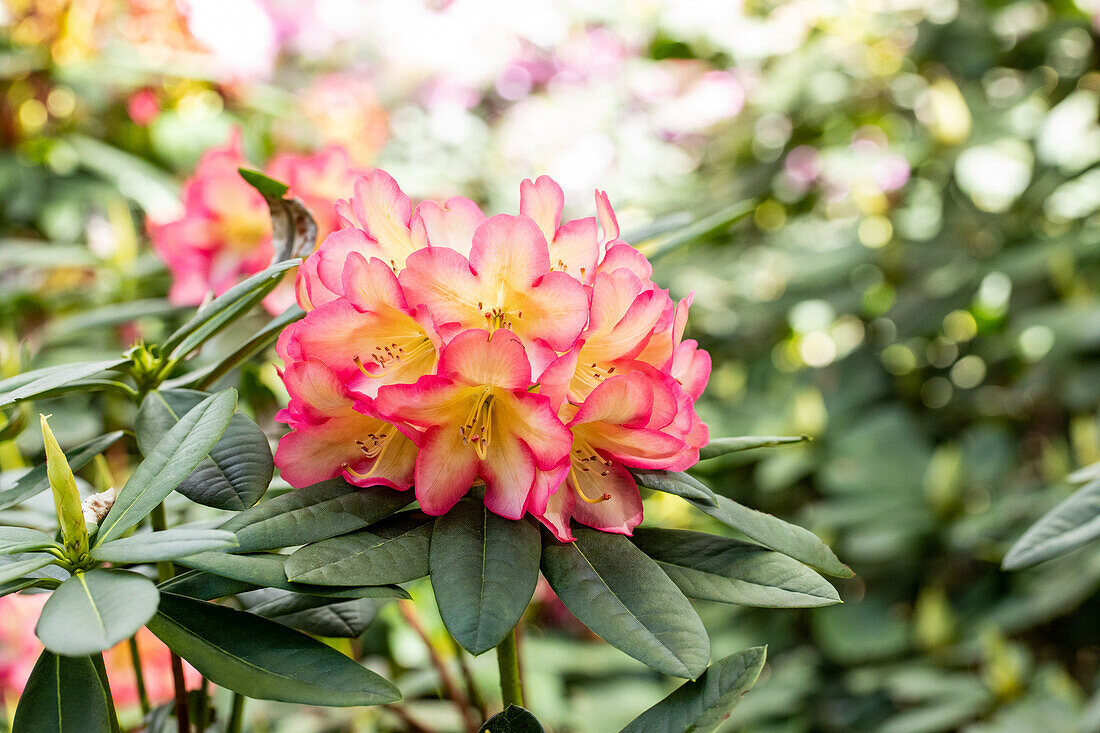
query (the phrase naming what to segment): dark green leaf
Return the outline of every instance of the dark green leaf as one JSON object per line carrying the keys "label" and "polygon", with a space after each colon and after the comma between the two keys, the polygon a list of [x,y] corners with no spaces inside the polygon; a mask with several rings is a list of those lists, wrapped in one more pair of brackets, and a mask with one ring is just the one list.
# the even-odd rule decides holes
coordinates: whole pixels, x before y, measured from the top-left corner
{"label": "dark green leaf", "polygon": [[[49,485],[45,462],[19,477],[11,488],[0,493],[0,510],[19,504],[28,498],[48,489]],[[67,461],[74,471],[79,470],[123,435],[120,430],[93,439],[65,453]]]}
{"label": "dark green leaf", "polygon": [[258,585],[197,570],[190,570],[158,585],[160,590],[201,600],[212,600],[240,593],[257,589]]}
{"label": "dark green leaf", "polygon": [[55,653],[73,656],[85,655],[106,650],[136,633],[152,616],[157,608],[159,593],[153,582],[143,576],[129,571],[109,569],[96,569],[83,573],[79,572],[64,581],[50,597],[44,606],[35,631],[46,648]]}
{"label": "dark green leaf", "polygon": [[525,611],[537,585],[541,542],[538,529],[528,521],[506,519],[487,510],[482,501],[466,498],[436,521],[431,540],[430,561],[432,585],[443,621],[455,640],[473,654],[480,654],[498,645],[515,626]]}
{"label": "dark green leaf", "polygon": [[[191,474],[186,477],[176,490],[196,503],[220,509],[239,511],[252,506],[260,499],[270,483],[274,472],[272,453],[266,435],[252,419],[239,411],[234,413],[227,429],[205,458]],[[147,454],[163,436],[184,415],[209,396],[205,393],[191,390],[152,391],[143,401],[135,422],[135,431],[141,451]]]}
{"label": "dark green leaf", "polygon": [[755,647],[731,655],[712,665],[697,680],[685,683],[630,723],[621,733],[709,733],[717,729],[728,717],[731,711],[754,684],[762,671],[766,656],[766,647]]}
{"label": "dark green leaf", "polygon": [[700,450],[700,461],[731,453],[767,447],[774,447],[804,443],[810,441],[810,436],[747,436],[731,437],[714,439]]}
{"label": "dark green leaf", "polygon": [[53,578],[42,578],[24,577],[10,581],[6,583],[0,584],[0,597],[32,588],[55,589],[61,582]]}
{"label": "dark green leaf", "polygon": [[263,587],[277,588],[320,596],[346,598],[410,598],[403,588],[391,585],[365,586],[324,586],[289,582],[286,577],[285,568],[286,556],[273,554],[237,555],[215,552],[206,552],[177,559],[178,563],[199,570]]}
{"label": "dark green leaf", "polygon": [[574,528],[576,542],[562,544],[547,537],[543,542],[542,571],[553,589],[573,615],[609,643],[656,670],[674,676],[694,678],[703,672],[709,660],[709,639],[701,621],[687,599],[656,563],[623,536],[584,528]]}
{"label": "dark green leaf", "polygon": [[235,390],[225,390],[210,397],[189,412],[169,430],[134,471],[119,493],[114,505],[100,526],[95,542],[96,546],[118,538],[145,517],[173,491],[200,463],[225,431],[234,413],[236,398]]}
{"label": "dark green leaf", "polygon": [[717,495],[718,505],[714,507],[688,499],[696,507],[726,525],[740,531],[753,540],[769,548],[786,555],[826,574],[841,577],[852,577],[852,571],[839,560],[828,546],[810,530],[789,523],[774,516],[745,507],[723,496]]}
{"label": "dark green leaf", "polygon": [[407,582],[429,574],[428,551],[434,518],[417,511],[400,513],[366,529],[307,545],[290,555],[286,563],[286,575],[291,581],[324,585],[377,585]]}
{"label": "dark green leaf", "polygon": [[0,531],[0,554],[10,554],[40,550],[57,545],[51,536],[38,530],[21,527],[11,527],[1,526]]}
{"label": "dark green leaf", "polygon": [[518,705],[510,704],[506,709],[490,718],[483,724],[478,733],[545,733],[544,729],[532,713]]}
{"label": "dark green leaf", "polygon": [[1031,566],[1068,552],[1100,536],[1100,479],[1084,486],[1052,509],[1026,531],[1012,547],[1004,558],[1003,567],[1008,570],[1015,570]]}
{"label": "dark green leaf", "polygon": [[718,503],[717,497],[712,490],[687,473],[662,470],[640,469],[632,469],[631,471],[639,485],[655,490],[679,496],[683,498],[716,507]]}
{"label": "dark green leaf", "polygon": [[245,168],[239,168],[238,171],[241,177],[261,194],[266,197],[270,196],[280,198],[286,195],[290,188],[283,183],[271,178],[259,171]]}
{"label": "dark green leaf", "polygon": [[11,733],[103,733],[111,728],[107,701],[94,664],[88,656],[72,657],[56,655],[44,650],[33,668],[17,707]]}
{"label": "dark green leaf", "polygon": [[377,705],[399,700],[401,696],[394,685],[328,646],[305,635],[262,617],[225,607],[164,593],[158,614],[148,623],[150,630],[212,682],[248,697],[314,705],[337,706]]}
{"label": "dark green leaf", "polygon": [[163,343],[162,350],[177,359],[181,359],[209,338],[250,309],[278,284],[284,272],[300,264],[298,259],[277,263],[234,286],[202,308]]}
{"label": "dark green leaf", "polygon": [[786,556],[760,546],[704,533],[684,530],[638,528],[631,541],[657,562],[679,588],[690,598],[745,605],[780,608],[825,606],[841,602],[837,592],[826,580],[802,564]]}
{"label": "dark green leaf", "polygon": [[400,510],[412,500],[411,495],[382,486],[359,489],[340,478],[336,478],[296,490],[260,504],[233,517],[220,528],[237,533],[240,552],[252,552],[304,545],[364,528]]}
{"label": "dark green leaf", "polygon": [[86,379],[107,370],[113,369],[128,363],[129,359],[121,358],[117,359],[75,363],[43,368],[0,381],[0,407],[23,400],[34,398],[74,382]]}
{"label": "dark green leaf", "polygon": [[352,599],[344,600],[307,595],[276,589],[265,588],[238,595],[248,611],[311,634],[340,638],[350,638],[358,636],[372,622],[378,611],[390,599]]}
{"label": "dark green leaf", "polygon": [[140,534],[107,542],[93,548],[91,554],[95,559],[108,562],[143,563],[171,560],[206,551],[235,548],[237,543],[234,535],[230,532],[214,529],[190,529],[180,528]]}

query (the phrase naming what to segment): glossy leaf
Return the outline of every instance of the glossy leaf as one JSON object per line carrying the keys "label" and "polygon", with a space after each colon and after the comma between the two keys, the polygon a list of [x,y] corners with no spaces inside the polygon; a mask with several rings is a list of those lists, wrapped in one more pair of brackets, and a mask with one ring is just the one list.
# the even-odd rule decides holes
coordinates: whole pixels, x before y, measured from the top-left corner
{"label": "glossy leaf", "polygon": [[121,358],[116,359],[75,363],[49,367],[28,372],[0,381],[0,407],[23,400],[35,398],[71,383],[76,382],[128,363],[128,359]]}
{"label": "glossy leaf", "polygon": [[1100,536],[1100,479],[1087,484],[1052,509],[1027,530],[1011,548],[1003,560],[1003,567],[1008,570],[1015,570],[1031,566],[1066,553]]}
{"label": "glossy leaf", "polygon": [[397,514],[365,529],[305,546],[290,555],[286,563],[286,574],[291,581],[324,585],[377,585],[406,582],[428,575],[428,551],[434,518],[416,511]]}
{"label": "glossy leaf", "polygon": [[467,498],[437,519],[433,531],[429,556],[432,585],[443,621],[455,640],[473,654],[481,654],[499,644],[515,626],[525,611],[537,585],[541,542],[538,529],[527,520],[509,520],[489,511],[482,502]]}
{"label": "glossy leaf", "polygon": [[715,495],[719,503],[715,508],[701,502],[689,500],[694,506],[730,527],[738,530],[754,541],[794,559],[826,574],[841,577],[851,577],[854,573],[839,560],[830,548],[810,530],[789,523],[774,516],[745,507],[721,495]]}
{"label": "glossy leaf", "polygon": [[162,592],[168,592],[201,600],[213,600],[240,593],[255,590],[259,587],[255,584],[237,580],[198,570],[190,570],[157,585]]}
{"label": "glossy leaf", "polygon": [[325,586],[301,583],[292,583],[287,580],[285,569],[286,556],[272,554],[238,555],[215,552],[206,552],[177,559],[178,563],[202,571],[263,587],[277,588],[321,596],[345,598],[410,598],[403,588],[391,585],[365,586]]}
{"label": "glossy leaf", "polygon": [[[234,413],[224,433],[197,468],[183,480],[176,490],[193,501],[213,508],[237,511],[253,506],[262,496],[270,484],[274,471],[273,457],[266,435],[252,419],[239,411]],[[181,417],[209,396],[205,393],[191,390],[152,391],[143,401],[135,422],[139,447],[146,455]]]}
{"label": "glossy leaf", "polygon": [[108,702],[92,659],[87,656],[60,656],[44,650],[40,655],[31,673],[17,707],[11,733],[102,733],[111,729]]}
{"label": "glossy leaf", "polygon": [[95,542],[97,546],[118,538],[139,522],[173,491],[202,461],[227,428],[234,413],[236,398],[235,390],[225,390],[208,398],[189,412],[167,432],[135,470],[119,493],[114,505],[100,526]]}
{"label": "glossy leaf", "polygon": [[783,608],[827,606],[840,602],[840,598],[831,584],[809,568],[786,556],[760,546],[704,533],[684,530],[638,528],[631,541],[657,562],[684,594],[691,598],[744,605]]}
{"label": "glossy leaf", "polygon": [[631,472],[639,485],[651,489],[674,495],[714,507],[719,504],[716,496],[712,490],[687,473],[653,469],[632,469]]}
{"label": "glossy leaf", "polygon": [[804,443],[810,441],[810,436],[745,436],[721,438],[714,439],[700,450],[700,460],[705,460],[730,453],[768,447],[774,447]]}
{"label": "glossy leaf", "polygon": [[27,552],[44,549],[44,548],[57,546],[51,536],[38,530],[24,527],[13,527],[1,526],[0,531],[0,554],[9,554]]}
{"label": "glossy leaf", "polygon": [[[46,466],[45,462],[35,467],[17,479],[12,487],[0,493],[0,511],[21,503],[27,499],[49,488]],[[80,469],[124,435],[122,431],[117,431],[93,439],[76,447],[65,453],[66,460],[74,471]]]}
{"label": "glossy leaf", "polygon": [[163,530],[155,532],[139,534],[110,541],[97,546],[91,553],[95,559],[108,562],[143,563],[171,560],[202,552],[235,548],[237,543],[234,535],[230,532],[214,529],[191,529],[181,528]]}
{"label": "glossy leaf", "polygon": [[382,486],[359,489],[339,477],[290,492],[237,514],[220,527],[236,533],[240,552],[252,552],[304,545],[364,528],[396,512],[412,501],[412,495]]}
{"label": "glossy leaf", "polygon": [[87,655],[105,650],[135,634],[156,612],[159,593],[154,583],[143,576],[129,571],[110,569],[96,569],[83,573],[79,572],[64,581],[53,593],[44,605],[35,632],[46,648],[55,653],[73,656]]}
{"label": "glossy leaf", "polygon": [[481,727],[477,733],[545,733],[544,729],[531,712],[517,705],[510,704],[506,709],[490,718]]}
{"label": "glossy leaf", "polygon": [[148,624],[151,631],[213,683],[249,697],[304,704],[334,706],[358,706],[382,704],[399,700],[401,695],[393,684],[328,646],[305,635],[262,617],[222,606],[164,593],[158,614]]}
{"label": "glossy leaf", "polygon": [[761,673],[766,659],[766,647],[755,647],[731,655],[710,666],[697,680],[685,683],[630,723],[621,733],[709,733],[718,729],[741,699],[753,686]]}
{"label": "glossy leaf", "polygon": [[623,536],[584,528],[574,528],[576,542],[560,543],[545,537],[542,554],[542,572],[563,603],[580,621],[610,644],[658,671],[674,676],[694,678],[703,672],[709,660],[709,639],[701,621],[687,599],[656,563]]}

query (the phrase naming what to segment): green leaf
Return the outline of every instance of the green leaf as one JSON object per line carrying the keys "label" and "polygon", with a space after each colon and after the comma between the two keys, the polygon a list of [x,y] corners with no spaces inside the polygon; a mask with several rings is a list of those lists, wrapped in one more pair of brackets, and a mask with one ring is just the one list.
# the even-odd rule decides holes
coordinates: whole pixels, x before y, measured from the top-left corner
{"label": "green leaf", "polygon": [[271,554],[236,555],[219,552],[206,552],[177,559],[178,564],[258,586],[275,588],[328,597],[353,598],[410,598],[403,588],[391,585],[365,586],[326,586],[289,582],[284,568],[287,556]]}
{"label": "green leaf", "polygon": [[1003,567],[1007,570],[1016,570],[1028,567],[1064,554],[1100,536],[1100,479],[1087,484],[1052,509],[1027,530],[1011,548],[1003,560]]}
{"label": "green leaf", "polygon": [[[267,437],[253,420],[237,410],[222,436],[194,471],[183,480],[176,490],[196,503],[219,509],[239,511],[255,505],[268,488],[274,473],[273,457]],[[146,455],[179,419],[209,396],[203,392],[188,390],[151,391],[143,401],[135,422],[135,430],[140,450]]]}
{"label": "green leaf", "polygon": [[143,576],[129,571],[110,569],[96,569],[84,573],[78,572],[60,584],[44,605],[35,632],[46,648],[55,653],[73,656],[87,655],[105,650],[135,634],[153,615],[157,608],[159,593],[154,583]]}
{"label": "green leaf", "polygon": [[87,656],[72,657],[55,655],[45,649],[40,655],[31,673],[17,707],[11,733],[102,733],[111,729],[107,700],[93,661]]}
{"label": "green leaf", "polygon": [[545,733],[544,729],[532,713],[518,705],[510,704],[506,709],[490,718],[479,729],[478,733]]}
{"label": "green leaf", "polygon": [[108,370],[127,364],[129,360],[124,358],[107,360],[75,363],[48,367],[28,372],[0,381],[0,407],[24,400],[34,398],[74,382],[82,380]]}
{"label": "green leaf", "polygon": [[815,572],[791,558],[760,546],[704,533],[684,530],[639,528],[635,530],[632,541],[638,548],[655,560],[685,595],[695,599],[773,608],[816,607],[837,604],[841,601],[834,587]]}
{"label": "green leaf", "polygon": [[657,564],[623,536],[584,528],[574,528],[576,542],[562,543],[546,538],[542,553],[542,571],[553,589],[573,615],[611,645],[660,672],[674,676],[694,678],[703,672],[709,660],[709,639],[702,623],[688,600]]}
{"label": "green leaf", "polygon": [[321,636],[339,638],[353,638],[359,636],[374,619],[378,611],[390,599],[352,599],[344,600],[307,595],[275,589],[260,589],[237,596],[249,612],[257,614],[305,632]]}
{"label": "green leaf", "polygon": [[473,654],[481,654],[498,645],[519,621],[533,595],[538,580],[541,540],[538,529],[527,520],[510,520],[488,511],[482,502],[467,497],[436,521],[431,540],[430,563],[432,585],[443,621],[455,640]]}
{"label": "green leaf", "polygon": [[798,444],[810,441],[810,437],[806,435],[800,436],[749,436],[731,437],[714,439],[700,450],[700,461],[731,453],[767,447],[774,447]]}
{"label": "green leaf", "polygon": [[206,389],[215,383],[238,365],[275,341],[286,326],[304,317],[306,313],[295,304],[258,331],[242,345],[221,360],[163,383],[161,387],[168,388],[192,387],[198,389]]}
{"label": "green leaf", "polygon": [[646,246],[642,248],[647,254],[649,260],[653,261],[692,243],[725,231],[731,226],[753,213],[758,203],[754,200],[746,200],[734,204],[707,216],[700,218],[662,238],[655,247]]}
{"label": "green leaf", "polygon": [[162,351],[169,354],[174,359],[181,359],[223,328],[249,310],[271,291],[282,278],[284,272],[301,264],[297,259],[277,263],[237,284],[202,308],[167,339],[162,346]]}
{"label": "green leaf", "polygon": [[724,496],[716,495],[718,502],[717,508],[688,499],[694,506],[726,525],[738,530],[754,541],[801,562],[823,573],[839,577],[851,577],[855,574],[838,559],[829,547],[811,531],[768,514],[745,507]]}
{"label": "green leaf", "polygon": [[620,733],[708,733],[717,729],[728,717],[732,710],[755,683],[763,668],[766,656],[766,647],[754,647],[731,655],[712,665],[697,680],[685,683],[655,705],[644,712],[627,726]]}
{"label": "green leaf", "polygon": [[319,641],[262,617],[226,607],[164,593],[158,613],[148,624],[151,631],[213,683],[248,697],[303,704],[333,706],[359,706],[383,704],[399,700],[401,695],[393,684]]}
{"label": "green leaf", "polygon": [[283,183],[271,178],[259,171],[245,168],[238,168],[238,172],[242,178],[262,195],[266,197],[270,196],[278,198],[285,196],[289,190],[289,186]]}
{"label": "green leaf", "polygon": [[235,548],[237,544],[235,534],[226,531],[215,529],[193,529],[179,528],[140,534],[103,543],[92,550],[92,557],[97,560],[115,563],[145,563],[172,560],[202,552]]}
{"label": "green leaf", "polygon": [[29,554],[25,556],[13,559],[11,561],[0,564],[0,584],[4,584],[22,579],[27,574],[51,564],[55,559],[52,555],[44,554]]}
{"label": "green leaf", "polygon": [[47,416],[40,414],[40,422],[45,450],[47,475],[52,491],[55,509],[66,554],[74,562],[79,560],[89,551],[89,536],[83,512],[81,499],[73,471],[67,462],[65,456],[48,424]]}
{"label": "green leaf", "polygon": [[190,411],[163,437],[134,471],[119,493],[114,505],[100,526],[95,542],[97,546],[118,538],[139,522],[169,495],[195,468],[206,456],[227,428],[234,413],[236,398],[235,390],[225,390],[210,397]]}
{"label": "green leaf", "polygon": [[675,495],[690,500],[717,507],[718,503],[717,497],[711,489],[687,473],[653,469],[630,469],[638,484],[647,488]]}
{"label": "green leaf", "polygon": [[162,592],[168,592],[201,600],[213,600],[257,589],[258,585],[197,570],[190,570],[157,585]]}
{"label": "green leaf", "polygon": [[290,555],[286,563],[286,574],[291,581],[327,585],[377,585],[406,582],[428,575],[428,551],[434,519],[418,511],[400,513],[366,529],[307,545]]}
{"label": "green leaf", "polygon": [[35,529],[20,527],[5,527],[0,527],[0,554],[21,553],[44,549],[48,547],[59,547],[50,535]]}
{"label": "green leaf", "polygon": [[60,584],[60,581],[53,578],[20,578],[6,583],[0,584],[0,597],[28,589],[35,588],[39,588],[52,590]]}
{"label": "green leaf", "polygon": [[268,206],[273,226],[274,261],[306,257],[316,249],[318,232],[317,225],[307,208],[296,198],[287,196],[288,187],[257,171],[240,168],[238,173],[263,196]]}
{"label": "green leaf", "polygon": [[[0,493],[0,511],[19,504],[31,497],[49,488],[46,464],[42,463],[19,477],[11,488]],[[65,453],[66,460],[74,471],[80,469],[121,437],[123,432],[117,431],[90,440]]]}
{"label": "green leaf", "polygon": [[339,477],[290,492],[235,515],[220,527],[238,534],[239,552],[252,552],[304,545],[364,528],[396,512],[411,502],[412,496],[381,485],[360,490]]}

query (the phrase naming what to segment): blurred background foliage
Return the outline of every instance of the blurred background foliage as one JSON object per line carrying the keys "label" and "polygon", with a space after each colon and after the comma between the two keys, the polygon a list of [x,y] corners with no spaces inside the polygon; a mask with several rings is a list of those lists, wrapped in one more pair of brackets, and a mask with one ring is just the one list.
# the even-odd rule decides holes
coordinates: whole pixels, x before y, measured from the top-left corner
{"label": "blurred background foliage", "polygon": [[[768,668],[723,731],[1100,732],[1100,549],[1095,544],[1028,571],[1008,575],[998,568],[1005,551],[1027,526],[1071,492],[1067,474],[1100,458],[1100,81],[1094,8],[1085,0],[990,2],[943,0],[604,2],[201,1],[7,0],[0,70],[0,373],[113,353],[140,337],[155,341],[180,314],[166,304],[167,274],[146,243],[143,221],[177,214],[179,183],[202,153],[240,126],[257,165],[274,152],[341,143],[358,164],[386,167],[414,197],[468,195],[496,210],[516,208],[519,180],[547,172],[562,183],[572,213],[591,214],[591,189],[607,188],[628,234],[655,255],[656,279],[679,296],[696,293],[689,333],[714,355],[714,372],[701,409],[713,435],[805,433],[814,441],[803,446],[727,456],[696,471],[727,496],[814,528],[858,574],[839,586],[845,605],[803,612],[704,606],[717,658],[748,645],[769,644]],[[623,725],[670,685],[583,631],[546,593],[523,640],[530,707],[555,730],[597,733]],[[423,639],[454,663],[427,587],[416,589],[424,638],[390,605],[348,650],[390,665],[416,719],[430,730],[458,729]],[[249,721],[271,731],[407,729],[391,712],[314,710],[256,703]],[[61,442],[82,440],[111,425],[123,407],[99,396],[50,403]],[[284,396],[269,362],[232,376],[264,425]],[[679,500],[661,495],[647,501],[648,516],[684,526],[701,521]],[[745,200],[754,202],[750,219],[715,229],[688,223]],[[36,435],[0,443],[0,469],[15,469],[32,459]],[[470,660],[473,676],[494,691],[493,661]]]}

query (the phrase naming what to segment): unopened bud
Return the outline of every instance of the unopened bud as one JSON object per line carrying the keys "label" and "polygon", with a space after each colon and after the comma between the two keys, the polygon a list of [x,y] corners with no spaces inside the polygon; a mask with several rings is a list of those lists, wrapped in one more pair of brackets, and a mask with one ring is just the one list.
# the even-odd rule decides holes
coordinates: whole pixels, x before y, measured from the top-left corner
{"label": "unopened bud", "polygon": [[47,475],[52,491],[65,549],[70,558],[75,561],[87,554],[89,547],[89,538],[82,510],[82,505],[74,475],[65,455],[49,427],[46,415],[40,415],[40,419],[46,455]]}

